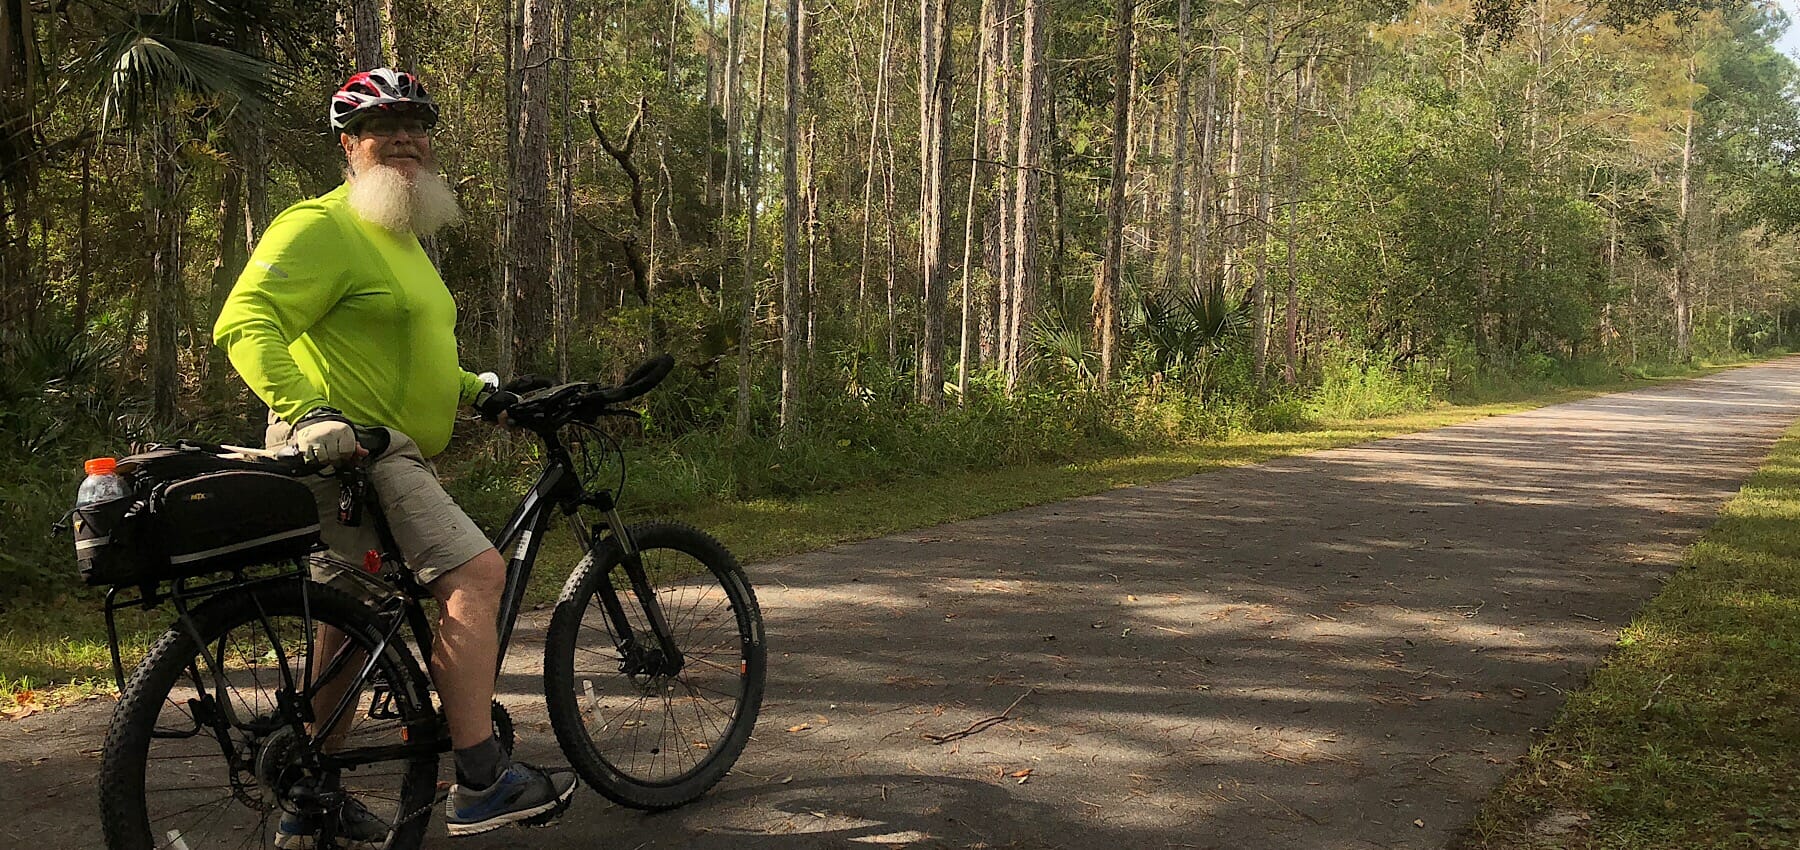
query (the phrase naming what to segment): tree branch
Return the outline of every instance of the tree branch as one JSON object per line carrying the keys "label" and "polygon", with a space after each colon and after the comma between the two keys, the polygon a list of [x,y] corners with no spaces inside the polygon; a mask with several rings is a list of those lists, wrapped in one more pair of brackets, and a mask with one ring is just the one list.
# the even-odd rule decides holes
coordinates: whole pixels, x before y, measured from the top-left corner
{"label": "tree branch", "polygon": [[613,157],[631,183],[630,201],[636,219],[637,231],[616,237],[620,243],[633,276],[633,287],[642,304],[649,304],[648,264],[642,253],[640,234],[649,229],[649,216],[644,206],[642,177],[631,158],[642,128],[647,110],[647,98],[640,96],[637,112],[627,130],[624,144],[618,147],[613,144],[599,123],[592,101],[583,101],[585,113],[591,126],[604,150]]}

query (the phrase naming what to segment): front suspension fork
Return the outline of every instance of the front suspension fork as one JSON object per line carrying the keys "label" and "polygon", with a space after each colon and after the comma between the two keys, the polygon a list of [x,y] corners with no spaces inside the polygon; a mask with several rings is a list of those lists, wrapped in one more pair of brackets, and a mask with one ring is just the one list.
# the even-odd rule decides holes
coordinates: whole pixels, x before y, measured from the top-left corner
{"label": "front suspension fork", "polygon": [[[609,575],[600,583],[599,595],[604,609],[613,626],[618,646],[628,665],[636,663],[646,669],[636,670],[654,676],[674,676],[683,669],[686,660],[677,644],[643,563],[640,550],[613,506],[608,504],[603,506],[609,535],[606,539],[619,549],[618,569],[623,570],[633,594],[638,599],[655,643],[648,646],[632,625]],[[658,664],[642,665],[641,660],[654,649]],[[593,529],[590,541],[601,538],[599,527]]]}

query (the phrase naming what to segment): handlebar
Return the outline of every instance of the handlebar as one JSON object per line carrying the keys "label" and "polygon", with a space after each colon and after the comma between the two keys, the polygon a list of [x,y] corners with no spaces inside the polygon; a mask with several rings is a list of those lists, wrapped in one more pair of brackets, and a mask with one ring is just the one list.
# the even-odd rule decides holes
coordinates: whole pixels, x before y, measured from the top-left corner
{"label": "handlebar", "polygon": [[[257,453],[262,461],[276,467],[280,472],[296,477],[319,474],[328,469],[341,468],[345,464],[305,460],[294,446],[290,445],[278,451],[267,453]],[[353,430],[358,447],[362,450],[359,459],[371,461],[383,454],[391,445],[391,435],[386,429],[377,427],[369,428],[352,424]],[[238,449],[242,452],[252,454],[251,450]]]}
{"label": "handlebar", "polygon": [[553,429],[572,421],[590,421],[607,415],[635,415],[630,411],[619,409],[614,406],[648,393],[668,377],[675,364],[671,356],[662,354],[645,361],[633,369],[621,383],[615,386],[607,386],[589,382],[574,382],[527,393],[507,410],[508,419],[515,425],[534,430]]}
{"label": "handlebar", "polygon": [[[573,421],[590,422],[603,416],[633,416],[635,412],[615,407],[621,403],[642,396],[663,382],[673,370],[676,361],[664,353],[639,363],[620,384],[609,386],[591,382],[573,382],[526,393],[506,411],[513,425],[538,431],[551,430]],[[291,447],[276,454],[255,453],[285,473],[297,477],[321,473],[340,464],[305,461]],[[386,429],[353,425],[356,441],[371,461],[390,447],[391,436]]]}

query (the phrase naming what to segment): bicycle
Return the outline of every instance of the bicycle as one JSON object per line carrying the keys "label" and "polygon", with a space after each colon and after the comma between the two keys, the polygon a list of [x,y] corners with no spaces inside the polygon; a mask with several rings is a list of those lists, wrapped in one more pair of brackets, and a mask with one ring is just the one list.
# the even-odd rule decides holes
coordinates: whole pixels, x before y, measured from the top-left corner
{"label": "bicycle", "polygon": [[[121,695],[105,744],[100,778],[104,827],[108,850],[176,850],[268,846],[276,821],[290,811],[318,818],[317,847],[372,846],[337,840],[335,825],[354,798],[387,826],[386,850],[418,848],[438,800],[437,759],[450,749],[448,733],[414,649],[428,666],[432,632],[422,601],[429,596],[402,563],[360,467],[339,472],[346,521],[373,518],[384,548],[361,565],[332,563],[387,591],[374,606],[309,578],[302,560],[232,571],[228,578],[190,578],[107,594],[106,618]],[[649,391],[666,376],[673,363],[666,356],[644,363],[616,388],[577,382],[530,393],[508,411],[511,424],[537,434],[545,450],[544,467],[494,542],[509,558],[499,626],[500,660],[504,663],[532,570],[557,511],[567,517],[581,556],[556,603],[545,641],[544,683],[551,724],[560,747],[586,784],[617,804],[644,810],[670,809],[696,799],[728,773],[747,743],[760,708],[766,665],[760,610],[742,568],[717,540],[690,526],[663,520],[624,525],[613,486],[598,486],[598,469],[579,460],[616,455],[624,485],[624,452],[596,425],[602,418],[638,415],[617,405]],[[115,610],[172,602],[177,618],[126,681],[119,656]],[[289,457],[265,463],[297,477],[321,471]],[[496,700],[495,728],[510,751],[512,722]],[[332,626],[344,637],[334,650],[320,647],[319,625]],[[385,432],[359,431],[359,437],[378,443]]]}

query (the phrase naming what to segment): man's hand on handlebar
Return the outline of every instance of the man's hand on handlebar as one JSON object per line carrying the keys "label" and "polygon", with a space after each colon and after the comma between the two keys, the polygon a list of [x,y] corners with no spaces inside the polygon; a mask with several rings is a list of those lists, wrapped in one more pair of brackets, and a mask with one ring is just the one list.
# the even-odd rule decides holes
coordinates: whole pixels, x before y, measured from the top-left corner
{"label": "man's hand on handlebar", "polygon": [[617,386],[586,382],[574,382],[557,385],[540,377],[522,376],[502,386],[497,376],[487,372],[481,375],[486,387],[476,396],[472,406],[483,418],[506,426],[540,431],[557,428],[570,421],[591,422],[601,416],[634,416],[638,414],[616,406],[648,392],[663,380],[674,366],[674,360],[667,355],[659,355],[639,365]]}
{"label": "man's hand on handlebar", "polygon": [[302,459],[310,463],[336,464],[355,456],[360,452],[353,427],[341,412],[330,407],[320,406],[310,411],[297,421],[293,430],[293,439]]}
{"label": "man's hand on handlebar", "polygon": [[[478,394],[472,406],[483,419],[509,427],[512,427],[507,415],[508,410],[520,401],[523,395],[552,386],[549,380],[533,375],[524,375],[515,378],[504,385],[496,387],[490,384],[490,388]],[[485,377],[492,373],[483,373]]]}

